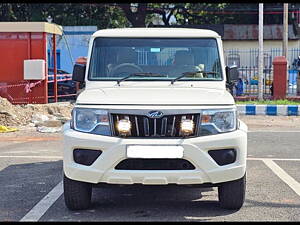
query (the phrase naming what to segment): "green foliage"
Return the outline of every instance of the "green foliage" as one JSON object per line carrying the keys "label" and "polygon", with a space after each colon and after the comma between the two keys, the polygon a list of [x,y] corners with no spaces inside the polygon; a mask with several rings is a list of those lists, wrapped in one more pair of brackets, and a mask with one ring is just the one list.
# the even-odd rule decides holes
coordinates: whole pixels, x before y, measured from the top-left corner
{"label": "green foliage", "polygon": [[120,8],[111,6],[107,4],[67,3],[38,3],[40,4],[32,3],[7,3],[5,4],[0,4],[0,21],[47,21],[47,17],[50,16],[54,19],[52,22],[61,25],[65,26],[76,25],[97,25],[99,29],[121,27],[128,26],[129,24],[124,14]]}
{"label": "green foliage", "polygon": [[[179,3],[174,3],[84,3],[0,3],[0,21],[45,21],[48,16],[52,17],[54,23],[61,25],[96,25],[99,29],[136,26],[144,27],[152,22],[154,18],[160,17],[166,26],[170,25],[170,19],[171,15],[175,16],[178,25],[193,24],[258,24],[258,3]],[[282,24],[282,14],[264,14],[264,23],[267,24],[273,23]],[[283,3],[267,3],[263,5],[265,10],[271,10],[275,8],[281,10]],[[299,3],[290,3],[290,8],[299,8]],[[136,13],[131,9],[132,5],[136,8]],[[245,14],[245,10],[251,13]]]}
{"label": "green foliage", "polygon": [[182,17],[178,20],[182,22],[180,23],[197,24],[218,24],[223,23],[223,15],[214,13],[215,12],[220,12],[228,5],[230,4],[226,3],[195,3],[197,4],[186,3],[184,7],[187,11],[186,16],[182,16],[185,18],[185,21],[182,21]]}

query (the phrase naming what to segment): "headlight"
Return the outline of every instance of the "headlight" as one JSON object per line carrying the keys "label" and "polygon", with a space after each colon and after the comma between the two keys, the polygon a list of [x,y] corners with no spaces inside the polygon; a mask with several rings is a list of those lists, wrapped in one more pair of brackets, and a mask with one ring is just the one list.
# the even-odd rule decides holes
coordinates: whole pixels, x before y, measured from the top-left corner
{"label": "headlight", "polygon": [[228,132],[236,130],[237,123],[236,110],[234,109],[222,109],[218,110],[204,110],[202,111],[201,122],[201,127],[200,129],[201,135],[205,135],[221,133]]}
{"label": "headlight", "polygon": [[186,136],[187,136],[193,133],[194,132],[194,128],[195,126],[193,121],[189,119],[183,119],[182,121],[181,119],[180,128],[180,129],[183,135]]}
{"label": "headlight", "polygon": [[120,135],[125,136],[130,135],[131,131],[131,123],[129,119],[122,119],[117,122],[117,127],[116,125],[118,132],[119,130]]}
{"label": "headlight", "polygon": [[97,109],[83,108],[74,108],[72,114],[72,122],[71,127],[75,130],[83,132],[96,134],[110,136],[111,134],[108,113],[106,110]]}

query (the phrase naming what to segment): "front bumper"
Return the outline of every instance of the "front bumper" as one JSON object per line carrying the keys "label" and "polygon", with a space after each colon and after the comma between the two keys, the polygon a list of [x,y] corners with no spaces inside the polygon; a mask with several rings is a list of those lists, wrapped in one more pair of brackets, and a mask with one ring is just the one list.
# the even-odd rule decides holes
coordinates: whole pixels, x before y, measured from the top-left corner
{"label": "front bumper", "polygon": [[[240,120],[240,127],[237,131],[222,134],[184,139],[126,139],[83,133],[70,129],[68,122],[64,126],[64,138],[63,167],[65,175],[70,179],[92,183],[127,184],[134,184],[134,183],[154,185],[177,184],[197,184],[210,183],[215,184],[229,181],[239,179],[245,174],[246,170],[247,142],[247,126]],[[197,169],[192,170],[119,170],[113,169],[117,164],[126,158],[126,145],[181,145],[184,149],[183,159],[190,161]],[[76,163],[73,158],[73,149],[80,148],[98,150],[103,152],[92,165],[87,166]],[[209,150],[227,149],[225,148],[234,148],[237,152],[236,162],[223,166],[219,166],[208,153]]]}

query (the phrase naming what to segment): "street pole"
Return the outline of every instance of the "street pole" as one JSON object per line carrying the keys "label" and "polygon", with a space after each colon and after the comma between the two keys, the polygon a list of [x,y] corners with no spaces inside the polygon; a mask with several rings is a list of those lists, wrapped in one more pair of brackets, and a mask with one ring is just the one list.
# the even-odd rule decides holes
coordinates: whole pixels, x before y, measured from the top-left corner
{"label": "street pole", "polygon": [[[286,58],[287,62],[287,72],[288,70],[288,64],[289,66],[288,57],[288,3],[283,3],[283,44],[282,42],[283,46],[282,47],[283,51],[282,53],[285,58]],[[286,74],[286,82],[288,79],[288,74]]]}
{"label": "street pole", "polygon": [[259,47],[258,64],[258,73],[259,77],[258,84],[259,85],[258,90],[258,100],[262,101],[263,99],[263,3],[259,3],[259,38],[258,36],[259,42]]}
{"label": "street pole", "polygon": [[57,64],[56,59],[57,61],[56,48],[56,34],[53,34],[53,67],[54,83],[54,89],[53,87],[54,93],[54,102],[57,102],[58,101],[57,90]]}
{"label": "street pole", "polygon": [[283,14],[283,53],[282,51],[283,56],[285,56],[287,60],[288,54],[288,3],[284,3],[283,6],[284,11]]}

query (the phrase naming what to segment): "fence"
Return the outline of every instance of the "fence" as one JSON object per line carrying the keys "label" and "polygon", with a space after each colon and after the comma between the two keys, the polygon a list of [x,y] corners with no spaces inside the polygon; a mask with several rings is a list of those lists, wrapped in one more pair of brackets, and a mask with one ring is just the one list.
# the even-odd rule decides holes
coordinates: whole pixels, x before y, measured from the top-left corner
{"label": "fence", "polygon": [[[241,50],[239,49],[231,49],[229,50],[225,50],[224,53],[226,65],[236,65],[239,69],[240,77],[242,80],[237,85],[236,91],[235,95],[258,96],[258,49]],[[272,91],[271,91],[273,79],[273,67],[272,62],[276,56],[282,56],[282,48],[274,48],[263,51],[264,58],[264,63],[263,78],[264,82],[263,84],[264,96],[268,97],[272,96]],[[288,50],[288,64],[287,87],[287,96],[297,96],[297,70],[294,70],[293,65],[294,60],[297,59],[300,54],[300,48],[293,48]]]}
{"label": "fence", "polygon": [[[68,100],[72,99],[75,100],[77,95],[78,88],[79,88],[76,82],[74,81],[72,81],[72,74],[57,73],[57,97],[59,101],[62,100]],[[54,90],[54,75],[48,75],[48,102],[53,102],[55,97]]]}
{"label": "fence", "polygon": [[[250,96],[254,96],[258,94],[258,68],[256,67],[240,67],[239,70],[239,77],[241,78],[236,85],[236,92],[233,93],[237,96],[246,95]],[[263,72],[263,82],[264,80],[263,90],[264,96],[272,96],[272,92],[271,90],[273,78],[273,72],[272,68],[268,68],[266,66]]]}
{"label": "fence", "polygon": [[[258,94],[258,68],[256,67],[241,67],[238,69],[241,80],[239,80],[235,86],[235,90],[234,95],[237,96],[257,96]],[[271,97],[272,95],[273,73],[273,67],[265,67],[263,70],[263,92],[265,97]],[[294,70],[288,70],[287,83],[287,96],[296,96],[297,94],[297,77],[298,71]]]}
{"label": "fence", "polygon": [[[54,75],[48,75],[48,79],[36,81],[26,81],[24,80],[16,82],[0,82],[0,96],[6,98],[13,104],[21,104],[49,102],[49,103],[54,101]],[[75,99],[77,95],[78,88],[79,88],[75,81],[72,81],[71,74],[57,74],[57,96],[59,101]],[[45,86],[46,81],[47,83],[47,90]]]}
{"label": "fence", "polygon": [[[239,67],[258,67],[258,53],[259,53],[258,49],[241,50],[239,49],[230,49],[224,51],[225,61],[227,65],[231,65],[235,64]],[[274,57],[278,56],[282,56],[282,49],[280,48],[270,48],[272,49],[265,50],[263,51],[264,59],[264,66],[267,67],[272,67],[272,64]],[[288,50],[288,63],[291,68],[293,63],[295,59],[297,59],[300,54],[300,48],[293,48]]]}

